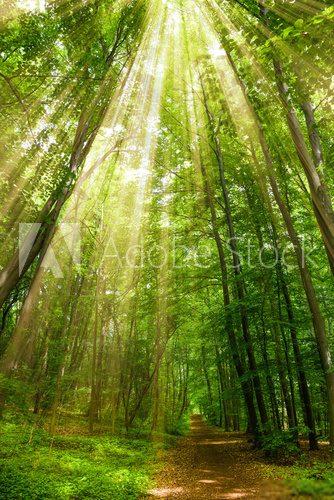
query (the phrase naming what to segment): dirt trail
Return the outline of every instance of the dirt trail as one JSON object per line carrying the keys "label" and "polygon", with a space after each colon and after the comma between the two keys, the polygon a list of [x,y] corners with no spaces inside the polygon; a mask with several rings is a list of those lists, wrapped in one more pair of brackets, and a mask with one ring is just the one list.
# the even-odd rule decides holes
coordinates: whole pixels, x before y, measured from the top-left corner
{"label": "dirt trail", "polygon": [[149,499],[160,498],[174,498],[200,500],[213,499],[263,499],[271,499],[282,500],[292,498],[280,481],[270,481],[263,478],[261,463],[257,457],[252,455],[251,446],[243,435],[236,433],[221,433],[205,424],[200,416],[193,416],[191,424],[191,432],[189,436],[181,439],[176,447],[168,455],[166,463],[162,471],[157,478],[158,487],[150,492]]}

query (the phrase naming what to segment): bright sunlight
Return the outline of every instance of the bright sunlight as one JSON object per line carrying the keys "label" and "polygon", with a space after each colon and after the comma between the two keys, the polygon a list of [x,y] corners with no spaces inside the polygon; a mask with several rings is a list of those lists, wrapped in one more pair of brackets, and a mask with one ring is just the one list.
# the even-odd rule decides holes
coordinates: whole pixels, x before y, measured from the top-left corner
{"label": "bright sunlight", "polygon": [[334,146],[332,134],[334,112],[333,35],[334,9],[328,0],[19,0],[4,0],[0,6],[0,121],[1,125],[0,228],[0,438],[0,497],[4,499],[86,499],[109,500],[169,498],[191,499],[334,498],[334,369],[333,365],[334,261]]}

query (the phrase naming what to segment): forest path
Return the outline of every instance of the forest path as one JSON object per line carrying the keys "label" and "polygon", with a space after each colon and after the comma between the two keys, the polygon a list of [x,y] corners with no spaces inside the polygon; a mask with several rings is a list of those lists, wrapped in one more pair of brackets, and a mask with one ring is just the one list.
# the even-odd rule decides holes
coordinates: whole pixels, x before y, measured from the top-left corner
{"label": "forest path", "polygon": [[201,416],[193,416],[191,422],[191,431],[188,437],[181,438],[177,446],[168,453],[167,459],[162,470],[156,479],[158,485],[156,489],[149,492],[148,499],[161,498],[174,498],[200,500],[213,499],[232,499],[267,498],[281,500],[292,498],[288,491],[280,481],[267,480],[263,478],[261,463],[258,458],[252,456],[251,446],[246,437],[239,433],[222,433],[204,423]]}

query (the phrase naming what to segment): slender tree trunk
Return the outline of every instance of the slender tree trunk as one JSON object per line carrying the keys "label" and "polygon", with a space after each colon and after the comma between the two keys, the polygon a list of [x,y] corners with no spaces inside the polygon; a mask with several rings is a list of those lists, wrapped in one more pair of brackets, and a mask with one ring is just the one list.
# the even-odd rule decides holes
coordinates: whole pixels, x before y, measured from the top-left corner
{"label": "slender tree trunk", "polygon": [[275,387],[271,373],[270,363],[268,357],[268,353],[267,336],[266,327],[264,321],[263,314],[261,314],[262,334],[263,341],[262,348],[262,354],[266,371],[266,377],[270,398],[271,405],[272,409],[273,420],[276,428],[280,429],[281,425],[280,424],[279,410],[276,395]]}
{"label": "slender tree trunk", "polygon": [[89,410],[89,431],[92,435],[94,428],[94,423],[96,420],[97,411],[96,398],[96,380],[97,346],[97,342],[99,323],[99,319],[98,289],[99,287],[97,282],[96,284],[95,310],[95,315],[93,333],[93,348],[92,352],[91,373],[91,388]]}
{"label": "slender tree trunk", "polygon": [[60,401],[61,395],[61,387],[62,373],[62,369],[59,369],[57,375],[55,387],[55,391],[54,398],[52,404],[51,410],[51,414],[49,426],[49,432],[51,436],[54,436],[56,432],[57,424],[57,413]]}
{"label": "slender tree trunk", "polygon": [[218,229],[218,222],[212,194],[203,162],[199,158],[205,192],[210,210],[213,236],[216,244],[220,265],[222,286],[225,310],[225,326],[234,364],[240,381],[243,394],[248,414],[249,431],[254,434],[257,440],[259,431],[256,411],[253,399],[253,387],[250,380],[245,380],[246,374],[246,370],[239,352],[237,339],[233,325],[233,319],[231,311],[231,307],[230,294],[228,286],[228,277],[226,259],[220,235]]}
{"label": "slender tree trunk", "polygon": [[298,383],[299,394],[302,407],[305,425],[309,428],[309,444],[310,450],[314,450],[318,449],[317,441],[316,437],[315,424],[308,385],[302,356],[298,340],[292,304],[288,288],[280,261],[279,261],[277,270],[278,272],[278,284],[282,290],[289,323],[290,334],[293,351],[297,369]]}
{"label": "slender tree trunk", "polygon": [[[334,272],[334,214],[327,186],[323,182],[318,172],[315,164],[308,150],[300,124],[289,94],[289,90],[284,78],[283,69],[281,61],[274,60],[274,66],[277,82],[278,90],[286,112],[288,124],[297,153],[308,181],[314,211],[322,236],[329,261],[332,272]],[[314,148],[313,153],[316,158],[322,157],[319,137],[312,130],[313,124],[309,105],[305,103],[306,114],[310,137],[311,144]]]}
{"label": "slender tree trunk", "polygon": [[[249,105],[249,109],[252,111],[255,123],[258,129],[259,140],[265,161],[267,174],[274,197],[284,220],[290,240],[293,245],[300,275],[312,318],[313,325],[321,362],[326,382],[328,402],[330,430],[330,444],[332,457],[334,453],[334,371],[325,328],[325,324],[316,295],[312,280],[303,251],[302,247],[294,227],[290,213],[285,204],[280,194],[274,174],[273,162],[265,139],[262,127],[258,119],[254,109],[251,105],[243,85],[239,80],[240,86],[244,93],[245,100]],[[238,79],[238,74],[232,60],[229,55],[229,59]],[[261,168],[259,174],[262,175]]]}
{"label": "slender tree trunk", "polygon": [[314,162],[317,168],[320,177],[322,177],[322,172],[320,170],[324,162],[323,153],[320,139],[314,114],[314,109],[310,100],[302,102],[301,106],[304,114],[305,120],[307,126],[309,139],[312,151],[313,157]]}
{"label": "slender tree trunk", "polygon": [[161,342],[162,328],[160,314],[160,310],[157,313],[157,329],[155,345],[155,363],[157,368],[155,369],[152,385],[152,395],[153,401],[152,408],[153,406],[152,417],[152,431],[162,430],[160,427],[161,407],[160,409],[161,404],[160,375],[160,361],[162,357],[162,349]]}
{"label": "slender tree trunk", "polygon": [[230,428],[228,418],[226,401],[224,397],[225,384],[224,379],[224,375],[223,368],[218,347],[216,343],[215,345],[216,355],[216,360],[219,379],[220,386],[220,390],[221,404],[223,413],[224,423],[224,428],[225,432],[229,432]]}
{"label": "slender tree trunk", "polygon": [[288,424],[290,429],[296,428],[297,422],[295,418],[295,414],[294,410],[293,403],[289,390],[287,382],[286,375],[284,368],[283,358],[282,357],[281,346],[277,329],[277,325],[274,324],[272,328],[272,333],[275,345],[276,362],[277,364],[280,383],[288,419]]}
{"label": "slender tree trunk", "polygon": [[207,390],[208,399],[209,403],[209,412],[207,416],[208,416],[210,422],[213,424],[212,419],[214,415],[213,407],[213,399],[211,383],[207,368],[206,355],[204,346],[202,345],[201,351],[202,359],[202,363],[203,373],[205,378]]}
{"label": "slender tree trunk", "polygon": [[206,112],[214,139],[215,144],[214,149],[219,169],[220,180],[224,203],[224,208],[227,221],[233,260],[233,267],[236,278],[236,286],[239,303],[242,329],[244,338],[249,365],[253,378],[253,383],[262,424],[265,428],[268,422],[268,418],[259,375],[249,326],[248,315],[245,303],[245,296],[243,279],[235,233],[230,204],[229,195],[226,183],[225,174],[225,167],[219,138],[215,130],[215,125],[212,115],[208,106],[207,97],[201,76],[200,79]]}

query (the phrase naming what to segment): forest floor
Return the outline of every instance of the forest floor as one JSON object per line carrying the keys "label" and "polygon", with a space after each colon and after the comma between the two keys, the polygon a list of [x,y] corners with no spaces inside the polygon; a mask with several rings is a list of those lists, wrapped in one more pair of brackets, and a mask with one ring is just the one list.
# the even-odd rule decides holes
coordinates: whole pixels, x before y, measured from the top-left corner
{"label": "forest floor", "polygon": [[89,435],[87,425],[77,424],[66,429],[58,427],[58,434],[52,437],[42,427],[25,423],[21,424],[2,420],[0,424],[0,500],[7,500],[121,500],[137,499],[154,484],[150,479],[156,470],[155,461],[155,445],[146,439],[117,436],[112,436],[108,433]]}
{"label": "forest floor", "polygon": [[164,466],[156,478],[157,487],[149,492],[148,499],[161,498],[174,498],[198,500],[215,499],[232,499],[267,498],[281,500],[293,498],[283,481],[275,478],[266,479],[266,465],[262,462],[256,452],[252,453],[252,445],[247,440],[247,436],[237,433],[223,433],[205,424],[200,416],[194,416],[191,420],[190,434],[186,437],[180,439],[164,458]]}

